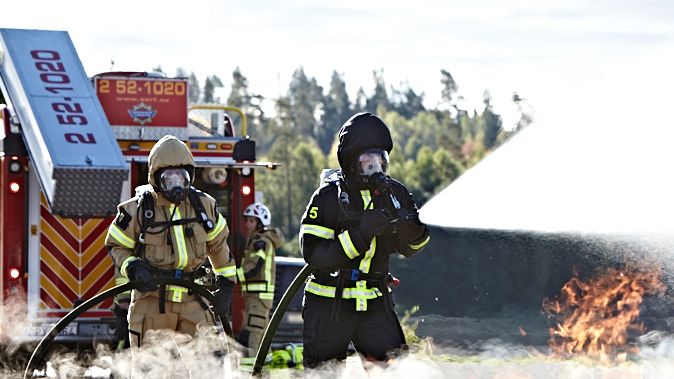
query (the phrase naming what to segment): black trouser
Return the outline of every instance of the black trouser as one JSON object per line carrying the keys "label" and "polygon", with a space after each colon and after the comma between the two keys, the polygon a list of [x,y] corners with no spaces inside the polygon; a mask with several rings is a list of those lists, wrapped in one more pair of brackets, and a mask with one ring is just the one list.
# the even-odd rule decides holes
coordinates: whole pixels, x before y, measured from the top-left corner
{"label": "black trouser", "polygon": [[406,342],[398,319],[394,311],[388,311],[381,307],[372,310],[356,312],[350,301],[342,305],[336,322],[330,321],[332,308],[308,305],[303,309],[304,329],[303,335],[304,343],[304,366],[310,368],[316,367],[319,363],[335,359],[341,360],[346,359],[346,353],[349,343],[353,342],[354,346],[359,353],[370,359],[382,361],[406,348]]}

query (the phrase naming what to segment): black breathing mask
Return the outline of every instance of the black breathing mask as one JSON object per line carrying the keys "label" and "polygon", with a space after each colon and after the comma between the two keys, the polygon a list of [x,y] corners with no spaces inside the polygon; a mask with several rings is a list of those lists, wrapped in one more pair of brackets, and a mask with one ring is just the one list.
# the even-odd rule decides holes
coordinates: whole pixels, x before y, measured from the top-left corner
{"label": "black breathing mask", "polygon": [[190,176],[187,170],[180,168],[168,168],[163,170],[160,176],[160,186],[163,194],[168,200],[175,204],[181,204],[185,199],[190,183]]}

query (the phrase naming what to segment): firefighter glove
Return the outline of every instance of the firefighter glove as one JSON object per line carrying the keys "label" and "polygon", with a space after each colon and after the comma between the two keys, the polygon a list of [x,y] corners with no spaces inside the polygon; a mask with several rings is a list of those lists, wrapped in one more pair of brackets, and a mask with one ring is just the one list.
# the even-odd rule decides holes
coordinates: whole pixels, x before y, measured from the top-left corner
{"label": "firefighter glove", "polygon": [[151,268],[149,264],[144,260],[140,259],[136,259],[128,264],[126,270],[129,280],[134,281],[141,281],[141,284],[136,289],[141,292],[149,292],[157,290],[156,284],[152,282]]}
{"label": "firefighter glove", "polygon": [[215,303],[211,305],[213,312],[219,315],[227,315],[230,307],[234,283],[222,276],[218,276],[216,280],[216,284],[217,290],[213,294],[215,297]]}
{"label": "firefighter glove", "polygon": [[373,237],[381,235],[392,230],[392,222],[394,221],[383,209],[379,209],[375,210],[369,210],[364,212],[360,221],[359,228],[361,235],[365,241],[370,241]]}
{"label": "firefighter glove", "polygon": [[399,219],[396,223],[396,230],[399,236],[400,241],[407,243],[418,239],[423,236],[426,230],[425,225],[419,221],[418,213],[416,209],[410,212],[402,208],[399,213]]}

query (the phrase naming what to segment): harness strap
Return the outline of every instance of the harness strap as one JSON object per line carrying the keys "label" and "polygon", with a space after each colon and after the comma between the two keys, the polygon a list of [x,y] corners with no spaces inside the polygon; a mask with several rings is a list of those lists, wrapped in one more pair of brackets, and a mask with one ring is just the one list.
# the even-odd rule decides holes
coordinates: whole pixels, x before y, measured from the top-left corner
{"label": "harness strap", "polygon": [[188,197],[190,202],[192,206],[195,210],[198,216],[197,220],[201,222],[206,232],[209,232],[215,228],[215,224],[213,220],[209,219],[199,195],[197,190],[193,187],[190,186],[188,193]]}

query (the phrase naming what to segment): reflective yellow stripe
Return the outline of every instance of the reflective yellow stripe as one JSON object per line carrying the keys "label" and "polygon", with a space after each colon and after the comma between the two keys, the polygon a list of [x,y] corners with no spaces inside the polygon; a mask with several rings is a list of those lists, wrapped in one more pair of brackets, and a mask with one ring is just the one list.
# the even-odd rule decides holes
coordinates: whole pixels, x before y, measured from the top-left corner
{"label": "reflective yellow stripe", "polygon": [[132,239],[127,236],[113,221],[108,230],[108,235],[110,236],[121,245],[129,249],[134,249],[136,242]]}
{"label": "reflective yellow stripe", "polygon": [[[175,242],[177,250],[178,256],[178,262],[176,268],[181,270],[185,268],[188,263],[188,256],[184,234],[182,225],[176,225],[172,227],[173,233],[175,237]],[[172,218],[172,221],[177,221],[181,219],[180,209],[176,208],[174,204],[170,204],[170,210],[171,214],[174,214],[174,218]]]}
{"label": "reflective yellow stripe", "polygon": [[259,298],[263,300],[273,300],[274,296],[274,294],[273,292],[269,292],[267,293],[261,293],[259,294]]}
{"label": "reflective yellow stripe", "polygon": [[129,282],[128,278],[124,277],[116,277],[115,280],[115,284],[116,286],[128,283]]}
{"label": "reflective yellow stripe", "polygon": [[412,245],[414,244],[409,244],[410,248],[417,250],[423,247],[428,243],[430,239],[430,234],[425,240],[418,244]]}
{"label": "reflective yellow stripe", "polygon": [[231,277],[236,276],[237,272],[236,274],[237,269],[235,265],[230,265],[232,266],[228,266],[221,268],[213,268],[213,270],[216,275],[220,275],[224,277]]}
{"label": "reflective yellow stripe", "polygon": [[176,286],[172,285],[168,285],[166,290],[172,291],[170,301],[177,302],[181,302],[184,300],[183,295],[187,296],[188,289],[184,287]]}
{"label": "reflective yellow stripe", "polygon": [[377,241],[376,237],[374,238],[373,238],[371,242],[370,247],[366,252],[364,257],[361,261],[359,265],[360,272],[361,271],[365,273],[369,273],[370,268],[372,259],[374,256],[376,249]]}
{"label": "reflective yellow stripe", "polygon": [[370,209],[370,210],[374,209],[374,205],[371,201],[371,194],[369,190],[362,190],[360,191],[363,202],[364,210],[366,209]]}
{"label": "reflective yellow stripe", "polygon": [[[356,311],[367,311],[367,298],[359,293],[360,294],[356,296]],[[366,281],[364,280],[360,280],[356,282],[356,288],[364,292],[366,289]]]}
{"label": "reflective yellow stripe", "polygon": [[272,244],[268,244],[267,249],[267,256],[265,260],[265,275],[264,279],[271,285],[268,287],[272,288],[268,291],[274,292],[273,286],[274,282],[272,276],[273,256],[274,252]]}
{"label": "reflective yellow stripe", "polygon": [[350,259],[354,259],[360,255],[356,249],[350,237],[348,230],[338,235],[338,238],[340,242],[344,252]]}
{"label": "reflective yellow stripe", "polygon": [[[342,298],[347,299],[354,299],[361,298],[370,300],[382,296],[381,292],[377,287],[369,288],[349,287],[343,289]],[[311,281],[306,284],[305,291],[324,297],[335,298],[336,287],[323,285]]]}
{"label": "reflective yellow stripe", "polygon": [[276,289],[274,285],[269,285],[266,283],[247,283],[241,287],[242,291],[247,292],[272,292]]}
{"label": "reflective yellow stripe", "polygon": [[265,254],[264,250],[258,250],[251,255],[253,256],[257,256],[264,260],[268,259],[267,258],[266,254]]}
{"label": "reflective yellow stripe", "polygon": [[243,284],[246,280],[245,278],[245,274],[242,267],[240,267],[236,269],[236,275],[239,282]]}
{"label": "reflective yellow stripe", "polygon": [[218,213],[218,220],[214,228],[207,234],[207,238],[209,242],[210,241],[217,237],[218,234],[223,231],[226,225],[226,222],[223,216]]}
{"label": "reflective yellow stripe", "polygon": [[126,270],[129,263],[135,260],[138,260],[139,258],[134,256],[130,256],[123,262],[120,268],[120,272],[123,276],[128,278],[128,275]]}
{"label": "reflective yellow stripe", "polygon": [[301,239],[303,234],[310,234],[326,239],[334,239],[335,234],[334,230],[322,226],[310,224],[302,224],[300,230],[300,237]]}

